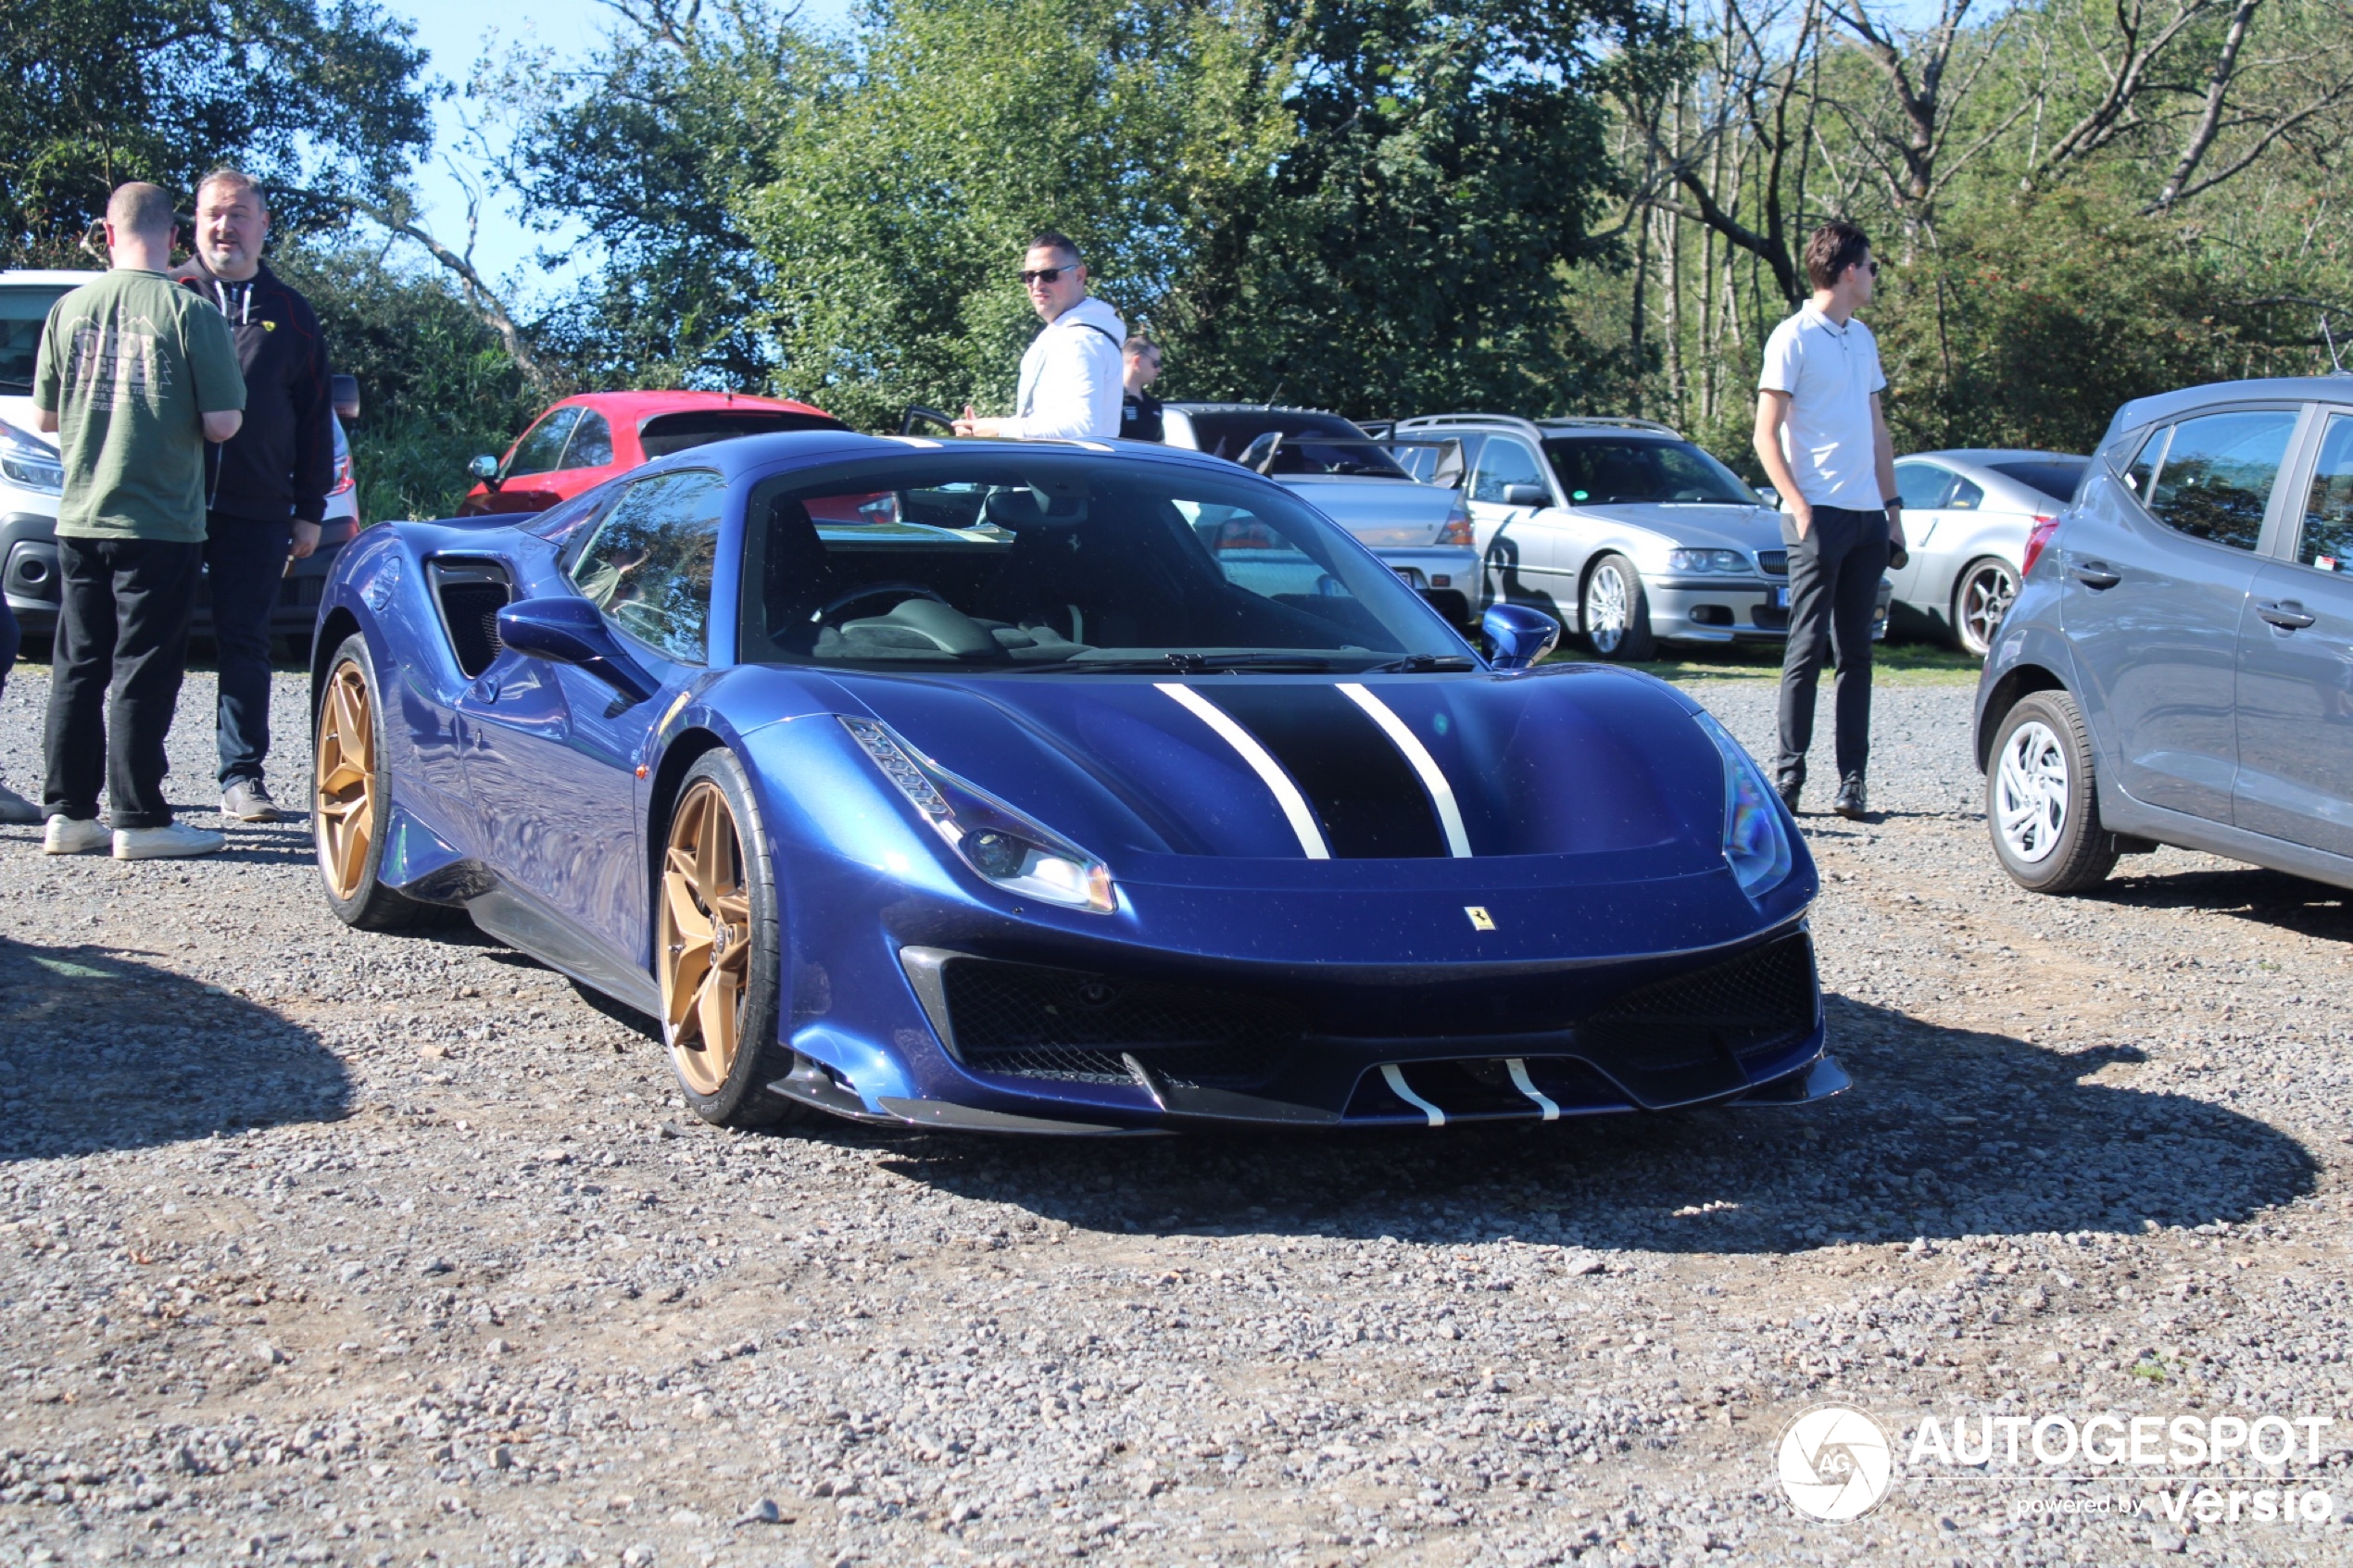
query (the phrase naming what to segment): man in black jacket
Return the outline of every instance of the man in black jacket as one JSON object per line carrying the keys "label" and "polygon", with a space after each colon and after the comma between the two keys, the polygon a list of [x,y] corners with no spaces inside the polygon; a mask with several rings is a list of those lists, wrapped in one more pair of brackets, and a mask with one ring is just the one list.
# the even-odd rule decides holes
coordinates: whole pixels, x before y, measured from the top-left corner
{"label": "man in black jacket", "polygon": [[205,552],[219,671],[218,739],[222,816],[234,822],[275,822],[281,815],[264,783],[271,694],[270,623],[290,556],[307,558],[317,546],[333,477],[333,440],[328,362],[320,323],[310,306],[260,261],[270,222],[264,195],[253,179],[223,168],[207,175],[198,187],[195,232],[196,256],[171,275],[227,316],[247,387],[245,420],[238,435],[221,447],[208,490]]}

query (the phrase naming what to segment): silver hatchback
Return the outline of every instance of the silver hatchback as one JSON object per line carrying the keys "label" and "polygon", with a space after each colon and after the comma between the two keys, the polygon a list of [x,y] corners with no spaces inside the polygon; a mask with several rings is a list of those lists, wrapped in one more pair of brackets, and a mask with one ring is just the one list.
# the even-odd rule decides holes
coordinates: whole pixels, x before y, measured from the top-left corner
{"label": "silver hatchback", "polygon": [[2353,377],[2332,377],[2211,384],[2133,402],[2117,413],[2071,505],[2029,537],[2020,594],[2001,624],[1978,688],[1975,735],[1994,850],[2007,872],[2028,889],[2075,892],[2105,878],[2120,855],[2174,844],[2353,888]]}

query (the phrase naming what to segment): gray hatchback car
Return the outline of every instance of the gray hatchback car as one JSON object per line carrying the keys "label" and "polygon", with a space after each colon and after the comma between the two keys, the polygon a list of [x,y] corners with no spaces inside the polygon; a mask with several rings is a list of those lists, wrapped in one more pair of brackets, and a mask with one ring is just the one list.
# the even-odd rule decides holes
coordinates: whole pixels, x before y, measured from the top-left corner
{"label": "gray hatchback car", "polygon": [[2020,593],[2000,625],[1978,690],[1975,737],[1994,847],[2007,872],[2030,890],[2068,894],[2099,882],[2120,856],[2169,843],[2353,888],[2353,376],[2217,383],[2133,402],[2117,413],[2071,505],[2029,536]]}

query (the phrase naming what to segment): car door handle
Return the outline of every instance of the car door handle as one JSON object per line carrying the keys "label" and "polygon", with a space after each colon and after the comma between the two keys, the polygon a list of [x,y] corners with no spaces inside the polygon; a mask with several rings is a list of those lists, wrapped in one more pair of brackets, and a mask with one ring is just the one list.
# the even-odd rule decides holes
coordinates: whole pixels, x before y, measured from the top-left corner
{"label": "car door handle", "polygon": [[2071,570],[2076,578],[2085,585],[2095,590],[2103,590],[2116,586],[2121,580],[2120,575],[2100,561],[2087,561],[2074,565]]}
{"label": "car door handle", "polygon": [[2276,603],[2258,602],[2257,612],[2261,619],[2274,627],[2289,631],[2303,629],[2314,625],[2315,615],[2303,609],[2297,601],[2288,600]]}

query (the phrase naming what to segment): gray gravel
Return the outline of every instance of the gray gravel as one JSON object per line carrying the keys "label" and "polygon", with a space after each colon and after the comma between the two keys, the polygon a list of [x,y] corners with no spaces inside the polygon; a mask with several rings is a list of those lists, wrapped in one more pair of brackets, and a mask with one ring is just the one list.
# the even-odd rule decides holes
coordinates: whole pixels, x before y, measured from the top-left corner
{"label": "gray gravel", "polygon": [[[206,1562],[530,1563],[1555,1562],[2350,1562],[2347,1528],[2063,1512],[2143,1485],[2024,1483],[1994,1467],[1905,1475],[1879,1511],[1843,1526],[1802,1520],[1774,1482],[1774,1437],[1793,1412],[1839,1396],[1901,1431],[1929,1413],[2333,1415],[2316,1481],[2350,1512],[2347,1254],[2352,921],[2341,893],[2173,851],[2134,859],[2098,897],[2054,902],[2013,890],[1985,848],[1965,745],[1967,685],[1882,686],[1873,824],[1806,819],[1827,881],[1817,919],[1836,1049],[1858,1086],[1824,1108],[1409,1135],[1040,1143],[825,1128],[794,1137],[718,1134],[685,1117],[656,1044],[531,960],[472,934],[362,937],[339,927],[317,897],[304,828],[233,829],[230,854],[185,865],[44,859],[33,831],[0,829],[0,1563],[182,1556]],[[0,697],[0,778],[31,784],[46,671],[28,667]],[[195,678],[175,739],[175,796],[209,824],[210,680]],[[1768,739],[1772,685],[1749,677],[1692,686],[1753,747]],[[281,795],[301,796],[299,676],[283,678]]]}

